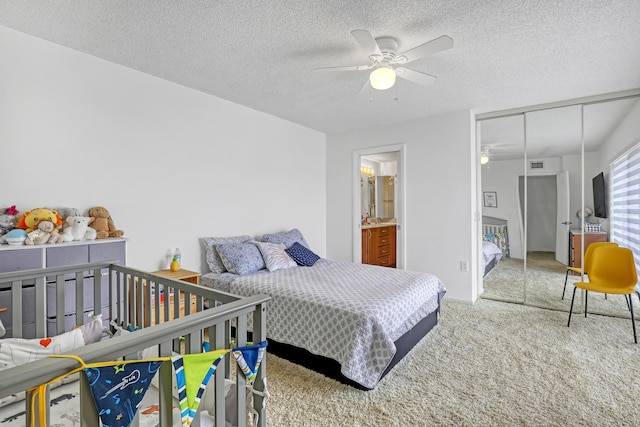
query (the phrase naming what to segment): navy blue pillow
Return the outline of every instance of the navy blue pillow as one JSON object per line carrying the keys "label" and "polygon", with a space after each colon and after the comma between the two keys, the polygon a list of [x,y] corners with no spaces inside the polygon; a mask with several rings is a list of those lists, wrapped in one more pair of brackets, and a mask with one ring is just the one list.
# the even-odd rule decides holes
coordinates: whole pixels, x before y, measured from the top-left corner
{"label": "navy blue pillow", "polygon": [[309,249],[305,247],[301,244],[296,242],[290,247],[284,250],[298,265],[304,266],[312,266],[321,258]]}

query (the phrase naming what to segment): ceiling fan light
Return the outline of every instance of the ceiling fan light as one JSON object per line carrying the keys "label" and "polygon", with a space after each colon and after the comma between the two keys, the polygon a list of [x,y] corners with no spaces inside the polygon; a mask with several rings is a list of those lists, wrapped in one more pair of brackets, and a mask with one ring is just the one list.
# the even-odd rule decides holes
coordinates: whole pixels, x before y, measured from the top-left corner
{"label": "ceiling fan light", "polygon": [[489,156],[486,154],[482,154],[480,158],[480,161],[482,165],[483,165],[489,162]]}
{"label": "ceiling fan light", "polygon": [[396,73],[392,68],[388,67],[380,67],[371,72],[370,77],[370,81],[371,85],[374,89],[381,90],[385,90],[391,88],[395,83],[396,77]]}

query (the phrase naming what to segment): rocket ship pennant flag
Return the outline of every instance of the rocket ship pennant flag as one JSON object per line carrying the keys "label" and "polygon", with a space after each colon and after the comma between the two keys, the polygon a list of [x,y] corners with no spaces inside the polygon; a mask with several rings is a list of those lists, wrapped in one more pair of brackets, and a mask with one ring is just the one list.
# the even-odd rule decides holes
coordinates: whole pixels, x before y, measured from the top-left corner
{"label": "rocket ship pennant flag", "polygon": [[191,426],[199,405],[200,400],[209,381],[214,373],[219,362],[229,351],[225,349],[204,353],[182,355],[173,357],[172,362],[175,368],[180,406],[182,426]]}
{"label": "rocket ship pennant flag", "polygon": [[255,380],[262,360],[266,351],[267,341],[262,341],[260,343],[248,346],[235,348],[232,351],[240,368],[244,374],[247,381],[251,386]]}
{"label": "rocket ship pennant flag", "polygon": [[162,363],[155,361],[142,362],[128,363],[116,362],[112,365],[96,367],[88,367],[84,369],[88,379],[92,392],[103,426],[114,427],[129,427],[135,416],[138,407],[150,385],[152,379]]}

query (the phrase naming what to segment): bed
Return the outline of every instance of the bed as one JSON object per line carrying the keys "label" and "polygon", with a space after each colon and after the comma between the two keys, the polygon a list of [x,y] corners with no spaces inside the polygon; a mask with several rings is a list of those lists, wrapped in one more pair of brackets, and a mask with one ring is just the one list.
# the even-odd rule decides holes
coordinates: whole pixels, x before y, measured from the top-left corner
{"label": "bed", "polygon": [[[271,297],[267,323],[268,351],[298,363],[360,389],[373,389],[389,370],[436,324],[440,305],[446,289],[435,275],[383,267],[336,261],[320,258],[311,251],[299,230],[295,229],[286,232],[263,236],[263,242],[255,242],[251,236],[237,236],[229,238],[203,238],[208,263],[212,271],[201,276],[201,283],[205,286],[246,297],[264,293]],[[270,260],[278,254],[284,265],[287,261],[282,252],[289,255],[294,248],[312,257],[315,262],[307,263],[296,260],[281,268],[269,268]],[[222,246],[225,250],[231,246],[242,246],[246,251],[246,255],[235,257],[236,263],[216,263],[215,254]],[[253,268],[241,268],[243,274],[238,274],[238,266],[246,267],[253,260]],[[274,252],[270,255],[265,248],[269,248]]]}
{"label": "bed", "polygon": [[[5,313],[10,312],[14,326],[11,337],[0,338],[0,424],[10,426],[54,426],[99,425],[106,410],[99,410],[91,397],[93,383],[89,374],[78,372],[79,361],[69,358],[59,358],[59,354],[76,356],[90,367],[103,363],[120,368],[133,363],[157,363],[148,390],[139,404],[126,406],[125,416],[135,417],[132,425],[147,426],[178,426],[185,418],[174,369],[176,359],[181,361],[191,356],[207,356],[212,349],[218,358],[217,367],[200,399],[194,425],[242,426],[251,425],[264,427],[266,423],[265,403],[267,398],[265,361],[258,365],[250,377],[240,369],[235,369],[237,354],[257,345],[250,346],[242,337],[246,334],[247,316],[251,319],[253,337],[257,340],[265,339],[267,295],[258,295],[245,298],[111,263],[93,263],[81,265],[0,273],[0,284],[10,284],[13,298]],[[72,315],[75,327],[65,328],[66,322],[49,322],[45,303],[47,285],[55,287],[64,305],[65,283],[75,278],[77,311]],[[20,333],[24,314],[20,308],[26,288],[34,295],[37,339],[22,339]],[[41,417],[31,410],[36,398],[35,388],[53,380],[40,406],[47,411]],[[89,277],[96,299],[85,300],[87,282],[81,279]],[[233,341],[231,335],[231,322],[238,328],[238,337]],[[206,308],[206,301],[218,301],[215,307]],[[108,295],[108,301],[101,300],[102,295]],[[145,309],[153,304],[156,311]],[[148,292],[159,288],[163,292]],[[56,310],[64,309],[57,304]]]}
{"label": "bed", "polygon": [[508,224],[507,220],[500,218],[487,216],[483,216],[482,228],[484,277],[493,270],[500,260],[510,256],[509,249],[509,241]]}
{"label": "bed", "polygon": [[484,272],[483,276],[486,277],[496,266],[503,256],[503,251],[494,243],[483,239],[482,245],[483,259],[483,270]]}

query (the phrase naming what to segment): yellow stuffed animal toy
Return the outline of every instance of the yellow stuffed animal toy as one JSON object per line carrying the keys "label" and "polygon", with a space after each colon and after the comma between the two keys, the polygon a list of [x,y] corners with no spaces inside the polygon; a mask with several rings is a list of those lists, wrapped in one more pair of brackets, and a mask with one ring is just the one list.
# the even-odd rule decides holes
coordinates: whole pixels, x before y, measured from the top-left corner
{"label": "yellow stuffed animal toy", "polygon": [[20,219],[17,226],[18,228],[26,230],[28,237],[25,241],[27,245],[32,244],[59,243],[63,241],[63,237],[59,233],[59,228],[62,224],[62,218],[56,211],[44,208],[40,208],[25,212]]}
{"label": "yellow stuffed animal toy", "polygon": [[42,221],[50,221],[55,225],[53,232],[57,233],[62,225],[62,218],[56,211],[45,208],[38,208],[25,212],[24,214],[19,220],[17,227],[25,230],[29,233],[34,230],[38,229],[38,224]]}

